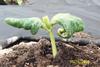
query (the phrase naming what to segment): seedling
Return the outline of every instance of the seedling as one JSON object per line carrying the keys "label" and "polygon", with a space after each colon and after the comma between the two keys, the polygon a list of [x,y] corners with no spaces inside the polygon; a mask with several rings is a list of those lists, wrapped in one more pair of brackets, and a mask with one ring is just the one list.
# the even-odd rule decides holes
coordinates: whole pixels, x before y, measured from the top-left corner
{"label": "seedling", "polygon": [[54,25],[58,24],[62,26],[62,28],[59,28],[57,33],[58,33],[59,36],[63,38],[68,38],[72,36],[75,32],[83,31],[84,27],[83,21],[79,18],[70,14],[66,13],[59,13],[61,14],[56,14],[51,20],[51,22],[48,17],[49,16],[45,16],[41,18],[43,19],[36,18],[38,17],[26,18],[18,18],[20,19],[16,18],[6,18],[5,20],[7,23],[8,24],[15,27],[20,28],[24,28],[26,30],[30,30],[33,35],[35,35],[41,27],[43,29],[45,30],[49,33],[52,46],[52,52],[54,59],[56,57],[57,53],[57,49],[54,36],[53,31],[52,33],[53,27]]}

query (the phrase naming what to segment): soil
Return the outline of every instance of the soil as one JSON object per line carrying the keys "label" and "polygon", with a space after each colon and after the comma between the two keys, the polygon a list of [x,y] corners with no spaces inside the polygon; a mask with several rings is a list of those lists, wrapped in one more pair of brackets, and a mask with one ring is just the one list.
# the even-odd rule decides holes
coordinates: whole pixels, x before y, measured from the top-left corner
{"label": "soil", "polygon": [[[92,44],[88,44],[84,46],[82,44],[82,46],[78,44],[68,43],[62,42],[64,41],[56,40],[56,43],[58,52],[57,56],[54,58],[53,58],[51,50],[51,44],[49,39],[45,38],[42,38],[36,41],[36,40],[31,41],[27,42],[29,41],[24,42],[26,41],[22,41],[18,43],[17,43],[11,47],[1,50],[0,51],[0,67],[100,67],[100,47],[96,46],[98,45]],[[86,36],[82,34],[81,34],[84,38]]]}

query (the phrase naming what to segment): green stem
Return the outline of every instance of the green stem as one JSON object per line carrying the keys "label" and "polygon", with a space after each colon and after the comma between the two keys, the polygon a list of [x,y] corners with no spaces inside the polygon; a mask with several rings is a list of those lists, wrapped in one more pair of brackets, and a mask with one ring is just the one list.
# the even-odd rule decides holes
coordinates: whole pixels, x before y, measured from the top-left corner
{"label": "green stem", "polygon": [[51,43],[52,47],[52,50],[53,58],[55,58],[57,54],[57,49],[55,40],[54,35],[52,31],[52,25],[50,23],[48,16],[46,16],[42,18],[43,24],[44,22],[43,28],[48,31],[48,32],[50,36]]}
{"label": "green stem", "polygon": [[50,38],[52,46],[52,50],[53,58],[55,58],[57,54],[57,49],[55,39],[52,31],[49,31]]}

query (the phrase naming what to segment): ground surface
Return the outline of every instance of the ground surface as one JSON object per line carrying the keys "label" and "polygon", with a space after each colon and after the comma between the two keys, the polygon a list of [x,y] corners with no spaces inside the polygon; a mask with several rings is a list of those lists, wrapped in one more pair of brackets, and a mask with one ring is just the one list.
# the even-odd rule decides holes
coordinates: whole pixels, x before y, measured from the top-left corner
{"label": "ground surface", "polygon": [[[36,40],[35,42],[34,40],[30,42],[23,42],[23,41],[18,43],[15,45],[11,47],[6,49],[0,50],[0,67],[100,67],[100,47],[99,47],[92,43],[93,44],[87,44],[83,46],[78,44],[74,44],[69,42],[70,43],[67,43],[60,41],[57,40],[56,42],[58,53],[56,57],[57,58],[53,58],[51,50],[51,45],[49,39],[43,38]],[[91,39],[95,39],[93,38],[92,37],[87,35],[88,34],[83,34],[79,35],[78,33],[78,37],[89,39],[89,38]],[[77,36],[76,34],[75,36]]]}
{"label": "ground surface", "polygon": [[[31,17],[35,16],[39,17],[47,15],[50,17],[51,17],[55,14],[61,12],[65,12],[70,13],[77,16],[81,17],[84,21],[86,26],[85,29],[86,32],[88,33],[92,33],[94,35],[99,36],[100,34],[99,26],[100,24],[100,19],[99,21],[100,15],[100,1],[98,0],[73,0],[75,1],[71,0],[40,0],[42,1],[38,0],[29,0],[30,2],[30,3],[24,6],[18,6],[12,5],[4,6],[0,5],[0,39],[4,39],[15,35],[22,36],[29,36],[31,35],[30,32],[27,32],[21,29],[21,30],[16,29],[5,24],[4,22],[4,18],[9,17]],[[40,31],[38,34],[38,35],[36,36],[41,35],[47,36],[47,31],[45,34],[44,31]],[[55,29],[56,29],[59,27],[57,26]],[[54,31],[55,33],[56,35],[56,31]]]}

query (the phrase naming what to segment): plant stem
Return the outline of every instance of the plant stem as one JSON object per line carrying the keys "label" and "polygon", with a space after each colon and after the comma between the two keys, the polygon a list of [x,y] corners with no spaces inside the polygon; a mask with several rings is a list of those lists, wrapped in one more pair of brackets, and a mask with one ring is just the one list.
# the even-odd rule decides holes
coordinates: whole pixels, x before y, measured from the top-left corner
{"label": "plant stem", "polygon": [[49,31],[50,38],[52,46],[52,50],[53,58],[55,58],[57,54],[57,49],[55,40],[54,35],[52,31]]}

